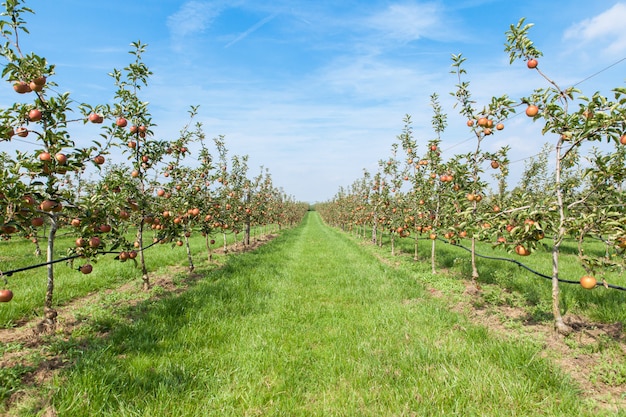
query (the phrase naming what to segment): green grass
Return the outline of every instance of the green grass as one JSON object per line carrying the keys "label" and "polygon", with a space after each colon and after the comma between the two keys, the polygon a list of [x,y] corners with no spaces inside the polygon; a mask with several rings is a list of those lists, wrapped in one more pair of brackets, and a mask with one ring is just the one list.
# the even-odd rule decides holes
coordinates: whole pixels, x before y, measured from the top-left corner
{"label": "green grass", "polygon": [[[477,265],[480,276],[478,281],[482,284],[494,284],[513,293],[516,300],[528,308],[532,319],[539,321],[551,320],[551,280],[540,277],[514,263],[498,260],[485,259],[477,257]],[[592,290],[585,290],[577,284],[560,283],[560,300],[563,314],[580,314],[592,320],[605,323],[621,322],[626,327],[626,295],[624,291],[599,287]],[[470,279],[471,275],[470,255],[467,250],[437,240],[436,249],[437,268],[443,273],[435,275],[427,274],[426,278],[431,286],[438,287],[448,285],[459,286],[458,279],[450,284],[450,278]],[[487,243],[477,242],[477,253],[491,257],[509,258],[520,262],[537,272],[551,276],[551,241],[547,238],[542,241],[546,246],[541,246],[529,256],[522,257],[499,248],[494,248]],[[574,242],[565,241],[559,262],[559,278],[577,282],[580,277],[586,274],[576,255],[576,246]],[[430,265],[430,240],[425,238],[419,241],[420,262],[416,265],[413,261],[414,238],[405,238],[397,241],[396,246],[404,255],[395,257],[394,261],[401,259],[412,268],[423,268]],[[626,276],[620,271],[607,271],[604,276],[608,283],[626,287]],[[604,255],[604,246],[598,242],[588,242],[585,246],[585,254]],[[470,240],[460,240],[460,245],[470,248]],[[382,253],[391,252],[387,239]]]}
{"label": "green grass", "polygon": [[[84,296],[95,291],[116,287],[126,282],[139,279],[142,275],[138,264],[133,261],[120,262],[111,254],[104,254],[93,261],[94,268],[92,274],[84,275],[76,270],[83,262],[78,258],[73,264],[62,262],[55,264],[54,271],[55,282],[54,301],[55,306],[61,306],[76,298]],[[10,288],[14,293],[14,299],[9,303],[0,303],[0,328],[10,328],[20,321],[37,315],[42,316],[47,282],[47,272],[45,266],[7,276],[8,286],[0,281],[0,288]],[[8,271],[45,263],[45,238],[40,238],[42,255],[34,256],[35,245],[26,239],[15,238],[8,241],[0,241],[0,271]],[[164,273],[172,265],[186,266],[188,261],[185,248],[166,244],[159,244],[146,249],[146,263],[150,274]],[[195,262],[203,263],[207,256],[204,238],[197,233],[190,238],[190,245]],[[67,248],[73,246],[75,237],[63,236],[63,230],[55,242],[54,260],[67,257]],[[217,242],[213,247],[218,249],[223,240],[221,235],[215,238]],[[233,234],[227,234],[228,242],[233,243]],[[137,280],[138,292],[142,286]],[[151,233],[147,231],[148,240]]]}
{"label": "green grass", "polygon": [[[185,293],[143,303],[124,312],[124,318],[111,327],[106,338],[91,338],[85,350],[67,349],[75,365],[63,371],[39,397],[50,399],[59,416],[312,416],[524,416],[603,415],[598,410],[588,409],[580,398],[578,388],[541,356],[539,347],[531,343],[504,340],[447,308],[445,301],[429,298],[417,275],[426,273],[407,268],[392,267],[372,256],[369,248],[356,244],[351,237],[322,225],[318,213],[310,213],[300,227],[282,232],[278,238],[254,252],[231,257],[223,268],[209,272]],[[23,409],[22,415],[31,415],[35,411]]]}

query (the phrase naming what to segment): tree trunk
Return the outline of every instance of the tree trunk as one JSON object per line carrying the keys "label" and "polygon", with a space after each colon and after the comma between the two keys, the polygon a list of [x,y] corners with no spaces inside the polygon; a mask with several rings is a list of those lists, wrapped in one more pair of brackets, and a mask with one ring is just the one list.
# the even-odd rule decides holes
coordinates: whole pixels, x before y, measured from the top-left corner
{"label": "tree trunk", "polygon": [[251,223],[249,219],[246,222],[245,226],[244,243],[247,247],[248,246],[250,245],[251,231]]}
{"label": "tree trunk", "polygon": [[36,326],[36,332],[43,334],[53,332],[56,327],[56,322],[57,312],[53,307],[54,283],[54,264],[52,263],[54,260],[54,243],[58,227],[57,220],[57,215],[53,214],[50,218],[50,222],[51,226],[48,234],[47,249],[47,254],[46,258],[47,264],[47,285],[45,297],[44,314],[44,319]]}
{"label": "tree trunk", "polygon": [[472,283],[473,281],[474,285],[479,277],[479,275],[476,264],[476,241],[475,237],[471,237],[471,255],[472,277]]}
{"label": "tree trunk", "polygon": [[377,215],[375,212],[374,217],[374,218],[372,230],[372,243],[376,245],[377,243],[377,224],[378,222]]}
{"label": "tree trunk", "polygon": [[189,272],[193,272],[194,268],[195,269],[192,255],[189,242],[189,239],[186,235],[185,238],[185,243],[189,268],[188,266]]}
{"label": "tree trunk", "polygon": [[207,249],[208,257],[208,262],[211,263],[213,259],[212,254],[212,250],[210,241],[211,239],[209,233],[205,234],[205,244]]}
{"label": "tree trunk", "polygon": [[144,222],[142,218],[137,233],[137,240],[139,244],[140,251],[139,252],[140,263],[142,275],[142,290],[147,291],[151,288],[148,272],[145,261],[144,247],[143,240],[143,234]]}
{"label": "tree trunk", "polygon": [[552,307],[554,319],[554,324],[555,330],[560,334],[567,335],[573,330],[564,323],[560,310],[559,296],[560,292],[559,285],[559,260],[560,246],[565,235],[565,215],[562,191],[561,186],[561,157],[562,143],[560,140],[556,147],[556,155],[555,178],[557,205],[559,212],[559,226],[554,238],[554,243],[552,253]]}
{"label": "tree trunk", "polygon": [[436,240],[432,240],[431,249],[431,268],[432,274],[436,274],[437,273],[436,268],[436,255],[435,257],[436,251]]}

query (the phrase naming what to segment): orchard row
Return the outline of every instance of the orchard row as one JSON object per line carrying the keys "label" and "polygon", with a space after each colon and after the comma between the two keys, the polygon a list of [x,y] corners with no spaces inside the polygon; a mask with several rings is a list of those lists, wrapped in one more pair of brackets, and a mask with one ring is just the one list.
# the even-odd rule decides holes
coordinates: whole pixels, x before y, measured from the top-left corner
{"label": "orchard row", "polygon": [[[309,206],[296,201],[275,185],[269,172],[262,168],[257,176],[250,176],[246,156],[229,156],[223,136],[207,140],[201,123],[194,121],[199,108],[191,106],[188,119],[175,140],[156,139],[153,129],[156,125],[151,116],[148,103],[141,100],[140,92],[147,87],[151,72],[142,59],[147,45],[137,42],[132,44],[133,61],[122,70],[115,69],[110,73],[115,91],[113,104],[92,105],[73,101],[68,93],[56,93],[55,67],[37,54],[22,54],[18,33],[26,32],[25,16],[33,12],[20,0],[6,1],[0,27],[5,40],[0,55],[5,61],[2,75],[16,94],[16,102],[9,108],[0,110],[0,140],[7,142],[14,140],[26,141],[34,151],[0,152],[0,233],[3,239],[30,238],[38,246],[43,236],[46,243],[47,289],[45,304],[47,318],[54,320],[53,296],[54,284],[55,241],[59,232],[75,235],[75,245],[67,249],[67,258],[81,263],[79,271],[87,275],[93,268],[90,259],[110,252],[121,261],[136,258],[142,270],[144,289],[150,286],[145,260],[145,248],[156,243],[169,243],[180,246],[186,245],[191,269],[193,265],[189,250],[189,236],[200,232],[206,239],[209,256],[216,238],[223,236],[226,251],[226,234],[240,235],[243,244],[249,244],[252,228],[270,225],[287,226],[299,223]],[[72,124],[83,124],[96,139],[87,147],[79,147],[69,131]],[[13,293],[7,289],[0,296],[0,301],[9,301]],[[189,148],[200,149],[192,156]]]}
{"label": "orchard row", "polygon": [[[546,237],[551,238],[552,264],[552,307],[556,330],[565,334],[571,330],[563,323],[559,306],[559,253],[564,239],[574,237],[578,243],[578,257],[587,274],[580,281],[585,288],[593,288],[601,282],[604,271],[622,271],[626,265],[626,211],[624,207],[624,181],[626,177],[626,88],[615,88],[610,98],[597,93],[587,96],[572,87],[563,89],[540,70],[539,59],[542,55],[527,35],[531,26],[522,20],[506,32],[506,49],[512,62],[523,60],[528,68],[546,81],[547,85],[518,100],[513,100],[505,95],[494,97],[482,107],[473,101],[463,65],[465,58],[460,55],[452,55],[452,72],[457,78],[456,89],[451,93],[457,100],[456,107],[467,120],[467,126],[475,138],[475,151],[443,160],[441,153],[441,135],[447,127],[447,116],[440,107],[438,94],[432,94],[434,138],[424,142],[425,148],[420,154],[417,141],[413,136],[410,116],[406,116],[404,129],[392,146],[390,157],[379,161],[379,170],[373,174],[368,172],[346,189],[340,189],[334,199],[316,207],[328,223],[364,234],[371,231],[373,242],[380,243],[382,231],[390,234],[392,254],[396,238],[425,236],[432,239],[432,267],[435,272],[435,242],[440,237],[453,243],[464,238],[471,240],[472,279],[479,278],[475,248],[477,240],[487,242],[523,257],[529,256]],[[511,188],[508,183],[509,165],[508,146],[491,153],[483,149],[484,141],[502,131],[506,120],[521,107],[529,121],[543,124],[542,132],[555,140],[528,162],[519,184]],[[584,242],[589,239],[601,239],[607,249],[604,257],[588,256],[584,251]],[[601,141],[615,144],[614,150],[605,153],[595,149],[588,155],[580,155],[581,144]],[[490,178],[497,186],[489,188]]]}

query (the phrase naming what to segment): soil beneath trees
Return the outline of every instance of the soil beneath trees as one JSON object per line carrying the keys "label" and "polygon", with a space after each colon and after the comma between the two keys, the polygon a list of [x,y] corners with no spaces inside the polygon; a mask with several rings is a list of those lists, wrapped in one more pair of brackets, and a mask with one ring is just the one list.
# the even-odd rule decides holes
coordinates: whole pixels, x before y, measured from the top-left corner
{"label": "soil beneath trees", "polygon": [[[574,330],[566,339],[554,331],[551,322],[534,322],[523,308],[485,304],[482,299],[482,292],[468,281],[461,301],[456,302],[452,309],[468,316],[473,322],[487,327],[495,334],[513,341],[519,339],[531,340],[540,346],[541,355],[554,363],[581,388],[581,396],[592,401],[600,408],[615,412],[626,409],[626,384],[622,381],[626,376],[626,336],[621,324],[593,323],[580,316],[565,316],[564,321]],[[133,281],[116,288],[98,292],[75,300],[57,309],[57,322],[53,335],[43,335],[38,330],[38,320],[24,320],[11,329],[0,329],[0,345],[5,346],[0,362],[0,368],[23,366],[30,369],[23,378],[24,389],[17,390],[5,404],[8,409],[24,400],[29,400],[42,395],[35,390],[49,383],[58,371],[72,365],[61,352],[52,352],[48,347],[52,336],[57,341],[69,341],[85,322],[77,317],[76,313],[86,306],[94,303],[96,299],[110,293],[123,294],[124,305],[133,305],[146,300],[147,295],[139,290],[141,283]],[[160,290],[149,294],[151,300],[185,291],[194,281],[202,278],[199,274],[188,273],[183,281],[173,279],[186,269],[179,267],[169,269],[166,275],[152,276],[152,285]],[[621,349],[621,358],[616,359],[615,370],[622,373],[611,379],[613,363],[604,346],[611,344],[613,352]],[[42,416],[52,417],[57,415],[49,406],[47,398],[39,398]],[[272,236],[256,241],[246,249],[252,250],[270,240]],[[440,290],[430,289],[430,294],[437,298],[444,297]],[[8,346],[20,346],[14,349],[7,349]]]}

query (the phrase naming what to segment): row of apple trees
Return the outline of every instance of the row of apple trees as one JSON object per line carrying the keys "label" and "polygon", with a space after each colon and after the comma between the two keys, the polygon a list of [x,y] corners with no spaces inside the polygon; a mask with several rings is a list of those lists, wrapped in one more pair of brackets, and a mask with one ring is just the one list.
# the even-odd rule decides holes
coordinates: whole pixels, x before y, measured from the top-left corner
{"label": "row of apple trees", "polygon": [[[571,330],[563,321],[559,306],[559,255],[564,238],[575,238],[578,243],[578,257],[587,274],[580,281],[588,289],[607,282],[601,278],[603,271],[625,268],[626,212],[623,205],[626,174],[626,88],[614,88],[608,98],[597,92],[588,96],[573,87],[563,88],[541,71],[538,60],[542,55],[527,35],[531,26],[522,19],[506,32],[506,50],[512,63],[521,60],[545,82],[545,86],[516,101],[503,94],[482,105],[473,101],[462,55],[452,55],[452,70],[457,82],[452,94],[456,101],[456,108],[467,121],[467,126],[475,140],[474,151],[443,160],[440,151],[442,134],[447,126],[447,117],[440,106],[437,94],[431,95],[433,138],[420,144],[413,136],[410,116],[406,116],[404,129],[393,144],[389,158],[379,161],[379,170],[374,173],[367,172],[347,189],[342,188],[331,201],[316,205],[326,222],[371,238],[374,243],[382,244],[384,233],[388,234],[392,253],[396,239],[410,236],[415,239],[415,257],[417,261],[417,238],[426,237],[432,240],[431,259],[433,274],[435,270],[435,249],[438,239],[454,243],[469,239],[473,281],[479,277],[475,247],[477,241],[487,242],[521,256],[529,256],[544,239],[551,239],[552,261],[552,309],[556,331],[567,335]],[[519,184],[512,188],[508,186],[509,163],[507,146],[491,153],[483,149],[484,142],[504,129],[504,122],[519,110],[523,111],[530,121],[541,123],[543,135],[553,140],[539,154],[529,160]],[[582,245],[588,239],[601,240],[606,246],[606,256],[596,257],[586,255]],[[614,151],[603,152],[593,145],[589,154],[581,155],[581,145],[593,142],[614,143]]]}
{"label": "row of apple trees", "polygon": [[[36,54],[22,52],[20,36],[27,32],[25,16],[33,12],[19,0],[7,0],[0,27],[4,40],[0,53],[4,61],[2,75],[8,89],[13,88],[16,99],[11,107],[0,109],[0,141],[7,143],[17,140],[26,142],[32,150],[0,151],[0,234],[3,239],[30,238],[37,245],[45,240],[46,261],[38,264],[47,268],[47,288],[45,302],[46,321],[54,322],[54,265],[61,260],[75,262],[79,271],[85,274],[92,272],[92,260],[99,255],[110,254],[121,261],[135,259],[142,271],[144,289],[151,287],[146,264],[147,248],[158,243],[186,246],[190,271],[194,268],[188,239],[194,232],[205,236],[209,262],[213,245],[222,240],[226,252],[226,234],[234,234],[239,245],[248,245],[254,230],[272,231],[268,228],[297,224],[308,209],[308,205],[296,201],[274,185],[270,173],[262,167],[258,176],[250,176],[247,156],[230,156],[223,136],[207,141],[201,123],[195,121],[199,108],[191,107],[188,120],[175,140],[161,140],[156,137],[148,103],[141,100],[141,91],[147,87],[151,72],[142,59],[147,45],[137,42],[132,44],[130,65],[120,70],[114,69],[110,74],[115,91],[113,103],[94,105],[74,102],[68,93],[59,93],[54,81],[55,67]],[[57,235],[75,235],[75,245],[67,249],[67,257],[55,260]],[[82,125],[96,139],[87,144],[71,135],[70,128],[76,124]],[[13,292],[5,288],[0,295],[1,301],[10,301]],[[8,284],[6,272],[3,279]]]}

